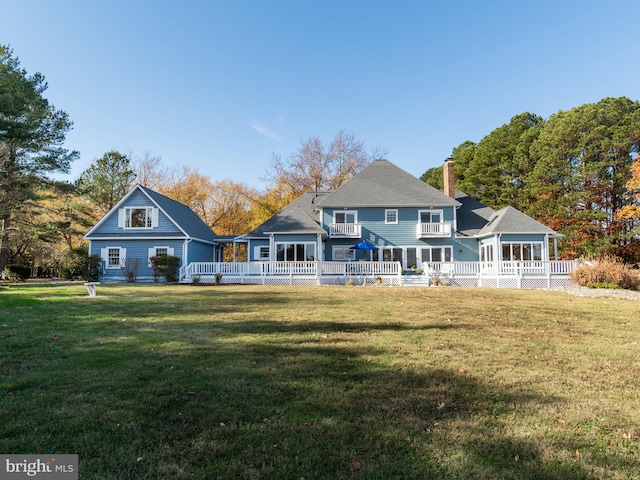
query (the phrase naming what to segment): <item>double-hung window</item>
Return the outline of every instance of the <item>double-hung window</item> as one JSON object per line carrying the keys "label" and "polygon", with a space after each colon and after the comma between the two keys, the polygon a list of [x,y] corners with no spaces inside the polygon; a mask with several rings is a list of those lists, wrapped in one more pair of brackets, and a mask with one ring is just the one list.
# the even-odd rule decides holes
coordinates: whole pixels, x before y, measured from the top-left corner
{"label": "double-hung window", "polygon": [[396,209],[386,209],[385,212],[385,224],[398,224],[398,210]]}
{"label": "double-hung window", "polygon": [[174,254],[174,248],[166,246],[156,246],[148,249],[148,267],[152,267],[151,257],[160,257],[164,255],[173,256]]}
{"label": "double-hung window", "polygon": [[101,249],[101,258],[104,263],[106,269],[116,269],[121,267],[124,263],[126,256],[126,249],[121,247],[107,247]]}

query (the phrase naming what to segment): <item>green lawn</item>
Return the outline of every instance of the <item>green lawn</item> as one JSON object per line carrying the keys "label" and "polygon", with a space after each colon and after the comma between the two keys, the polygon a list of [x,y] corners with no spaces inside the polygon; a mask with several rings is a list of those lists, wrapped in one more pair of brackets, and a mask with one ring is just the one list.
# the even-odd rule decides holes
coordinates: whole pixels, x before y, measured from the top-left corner
{"label": "green lawn", "polygon": [[0,452],[79,454],[81,479],[344,479],[440,478],[529,479],[640,479],[640,301],[575,297],[560,292],[437,288],[100,285],[97,298],[89,298],[83,284],[23,284],[0,288]]}

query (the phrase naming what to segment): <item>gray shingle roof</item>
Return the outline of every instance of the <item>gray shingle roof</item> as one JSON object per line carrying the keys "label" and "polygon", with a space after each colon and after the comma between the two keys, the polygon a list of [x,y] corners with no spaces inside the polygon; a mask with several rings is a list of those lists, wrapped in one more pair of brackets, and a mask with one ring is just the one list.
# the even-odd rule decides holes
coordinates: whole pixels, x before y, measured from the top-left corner
{"label": "gray shingle roof", "polygon": [[189,237],[209,242],[213,242],[217,236],[206,224],[200,217],[187,206],[163,195],[140,185],[135,186],[144,193],[180,228],[186,233]]}
{"label": "gray shingle roof", "polygon": [[458,202],[435,188],[429,185],[386,160],[375,160],[331,194],[320,200],[319,205],[324,208],[355,207],[370,207],[459,206]]}
{"label": "gray shingle roof", "polygon": [[477,200],[468,196],[466,193],[456,190],[455,194],[457,199],[461,204],[460,208],[457,211],[457,222],[458,234],[465,236],[475,236],[485,227],[495,213],[495,210],[483,204]]}
{"label": "gray shingle roof", "polygon": [[241,237],[246,238],[255,238],[266,237],[270,233],[276,233],[293,232],[297,233],[326,234],[326,231],[319,226],[319,216],[316,210],[316,206],[321,198],[325,197],[329,193],[323,192],[317,193],[306,193],[301,196],[255,229]]}
{"label": "gray shingle roof", "polygon": [[478,232],[478,236],[483,236],[501,233],[533,233],[559,235],[555,231],[551,229],[509,205],[495,212],[491,217],[486,225]]}

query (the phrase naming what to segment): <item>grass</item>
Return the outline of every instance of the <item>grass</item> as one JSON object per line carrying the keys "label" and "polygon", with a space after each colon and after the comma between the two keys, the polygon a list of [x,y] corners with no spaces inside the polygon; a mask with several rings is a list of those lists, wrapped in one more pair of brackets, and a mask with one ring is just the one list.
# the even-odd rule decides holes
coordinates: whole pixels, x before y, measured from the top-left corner
{"label": "grass", "polygon": [[574,297],[561,292],[436,288],[100,285],[97,298],[89,298],[82,284],[27,284],[5,286],[0,292],[0,453],[78,453],[81,479],[342,479],[346,478],[637,479],[640,474],[640,302],[628,300]]}

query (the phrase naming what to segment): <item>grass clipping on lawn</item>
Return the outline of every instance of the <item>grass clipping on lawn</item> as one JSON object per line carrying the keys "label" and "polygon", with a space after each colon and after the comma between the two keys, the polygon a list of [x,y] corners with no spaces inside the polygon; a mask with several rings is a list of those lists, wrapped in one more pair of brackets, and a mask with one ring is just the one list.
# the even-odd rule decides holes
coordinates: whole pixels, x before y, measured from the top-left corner
{"label": "grass clipping on lawn", "polygon": [[548,478],[636,478],[640,469],[640,302],[628,300],[574,297],[561,292],[443,288],[314,287],[101,285],[96,298],[89,298],[83,285],[8,285],[0,295],[0,412],[0,451],[7,454],[56,453],[79,454],[81,479],[340,478]]}

